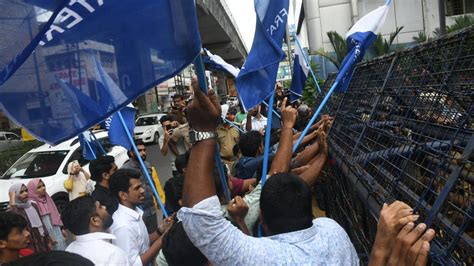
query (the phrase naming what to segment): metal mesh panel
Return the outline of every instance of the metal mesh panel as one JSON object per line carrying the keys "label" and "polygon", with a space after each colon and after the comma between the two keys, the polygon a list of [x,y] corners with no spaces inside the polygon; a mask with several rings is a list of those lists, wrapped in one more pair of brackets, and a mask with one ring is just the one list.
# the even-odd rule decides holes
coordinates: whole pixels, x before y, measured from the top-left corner
{"label": "metal mesh panel", "polygon": [[[325,193],[329,194],[325,203],[329,215],[346,225],[346,229],[364,228],[362,235],[351,235],[362,253],[370,249],[375,222],[360,219],[360,206],[353,202],[354,196],[365,205],[376,218],[382,203],[396,199],[404,201],[414,207],[421,216],[420,220],[437,230],[430,258],[437,263],[473,264],[474,240],[473,204],[474,200],[474,122],[473,117],[474,101],[474,27],[457,34],[366,62],[358,66],[348,91],[344,94],[335,94],[324,111],[336,117],[330,134],[331,154],[337,162],[338,168],[326,172]],[[327,204],[334,193],[344,197],[350,197],[351,202],[341,199],[339,205]],[[334,75],[324,85],[324,93],[333,84]],[[342,179],[352,186],[341,186]],[[344,208],[344,212],[338,212],[335,208]]]}

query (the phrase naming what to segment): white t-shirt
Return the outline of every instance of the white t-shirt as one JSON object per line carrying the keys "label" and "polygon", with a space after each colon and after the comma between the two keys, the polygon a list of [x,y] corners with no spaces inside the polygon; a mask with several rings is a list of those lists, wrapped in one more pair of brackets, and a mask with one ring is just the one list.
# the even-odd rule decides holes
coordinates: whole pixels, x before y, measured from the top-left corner
{"label": "white t-shirt", "polygon": [[107,233],[99,232],[76,236],[76,240],[71,243],[66,249],[66,251],[80,255],[92,261],[94,265],[101,266],[128,266],[129,264],[127,257],[122,249],[108,242],[111,240],[115,240],[117,238],[113,235]]}
{"label": "white t-shirt", "polygon": [[111,227],[111,233],[117,238],[111,242],[123,249],[127,255],[130,265],[135,266],[142,266],[143,264],[141,260],[140,255],[144,254],[150,247],[149,236],[144,221],[142,220],[143,212],[141,209],[137,208],[134,210],[119,204],[118,209],[114,212],[113,217],[114,222]]}
{"label": "white t-shirt", "polygon": [[[267,124],[267,118],[262,115],[260,115],[260,118],[254,117],[252,115],[252,130],[257,131],[263,131]],[[242,127],[246,133],[246,127],[247,119],[248,118],[244,119],[242,123]]]}

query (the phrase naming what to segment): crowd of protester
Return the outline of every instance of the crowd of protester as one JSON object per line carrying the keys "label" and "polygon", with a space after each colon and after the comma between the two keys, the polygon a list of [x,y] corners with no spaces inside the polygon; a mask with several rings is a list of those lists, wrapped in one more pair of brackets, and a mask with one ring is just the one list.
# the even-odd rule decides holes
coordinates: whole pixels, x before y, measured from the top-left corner
{"label": "crowd of protester", "polygon": [[[198,89],[197,82],[193,80],[193,99],[188,102],[185,97],[175,96],[171,111],[159,120],[164,130],[159,139],[159,148],[162,154],[172,158],[172,177],[164,184],[165,207],[170,216],[162,219],[151,187],[141,169],[138,158],[142,158],[150,176],[153,168],[146,158],[146,146],[137,140],[138,155],[133,151],[128,152],[129,160],[119,170],[112,156],[103,156],[89,163],[90,176],[75,160],[68,165],[69,177],[65,185],[70,191],[70,201],[60,215],[41,178],[34,179],[25,184],[20,183],[10,186],[10,211],[0,213],[0,265],[41,265],[55,258],[59,261],[70,260],[66,265],[155,265],[359,265],[358,255],[345,230],[335,221],[318,214],[312,190],[317,185],[329,156],[327,138],[334,119],[325,115],[312,126],[295,153],[291,151],[311,116],[311,108],[305,105],[291,106],[277,86],[275,110],[280,117],[271,129],[267,127],[267,106],[259,106],[246,113],[241,109],[220,104],[211,90],[208,97]],[[369,265],[426,265],[434,231],[422,223],[417,223],[419,216],[404,202],[383,204]],[[264,173],[264,138],[266,130],[271,130],[268,173]],[[188,133],[193,130],[199,132],[215,132],[217,136],[192,143]],[[225,169],[225,180],[221,179],[215,161],[215,153],[219,153]]]}

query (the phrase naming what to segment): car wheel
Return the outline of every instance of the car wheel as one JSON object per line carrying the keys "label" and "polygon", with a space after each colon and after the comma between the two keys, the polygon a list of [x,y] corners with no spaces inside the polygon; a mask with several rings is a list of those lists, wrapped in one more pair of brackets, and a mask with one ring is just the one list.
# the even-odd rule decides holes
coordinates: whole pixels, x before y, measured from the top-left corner
{"label": "car wheel", "polygon": [[53,197],[53,200],[60,214],[64,210],[69,201],[68,194],[66,193],[60,193],[62,194],[55,197]]}
{"label": "car wheel", "polygon": [[154,138],[153,142],[156,144],[160,143],[159,142],[159,134],[160,133],[156,132],[155,131]]}

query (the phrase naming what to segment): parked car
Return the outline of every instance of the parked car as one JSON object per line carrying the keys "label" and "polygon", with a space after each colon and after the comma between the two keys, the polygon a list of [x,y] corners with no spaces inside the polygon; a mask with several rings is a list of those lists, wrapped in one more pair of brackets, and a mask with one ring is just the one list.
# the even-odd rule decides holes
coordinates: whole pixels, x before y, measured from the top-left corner
{"label": "parked car", "polygon": [[11,132],[0,131],[0,152],[3,151],[11,149],[19,146],[23,143],[21,137]]}
{"label": "parked car", "polygon": [[138,117],[135,122],[134,137],[136,139],[141,139],[145,143],[158,143],[158,138],[159,140],[160,135],[163,131],[160,121],[159,121],[161,117],[165,116],[167,114],[160,113],[158,114],[153,114],[143,115]]}
{"label": "parked car", "polygon": [[[7,210],[9,198],[8,190],[11,185],[21,182],[27,184],[32,178],[41,178],[45,184],[48,194],[52,197],[60,212],[68,202],[68,194],[64,187],[64,181],[68,178],[67,165],[74,160],[78,160],[85,170],[89,172],[89,161],[82,156],[82,149],[79,143],[78,137],[65,141],[55,146],[45,144],[29,151],[17,160],[0,178],[0,211]],[[106,151],[108,155],[113,156],[118,167],[121,167],[128,158],[126,149],[119,146],[113,146],[110,142],[106,131],[103,131],[94,133]]]}

